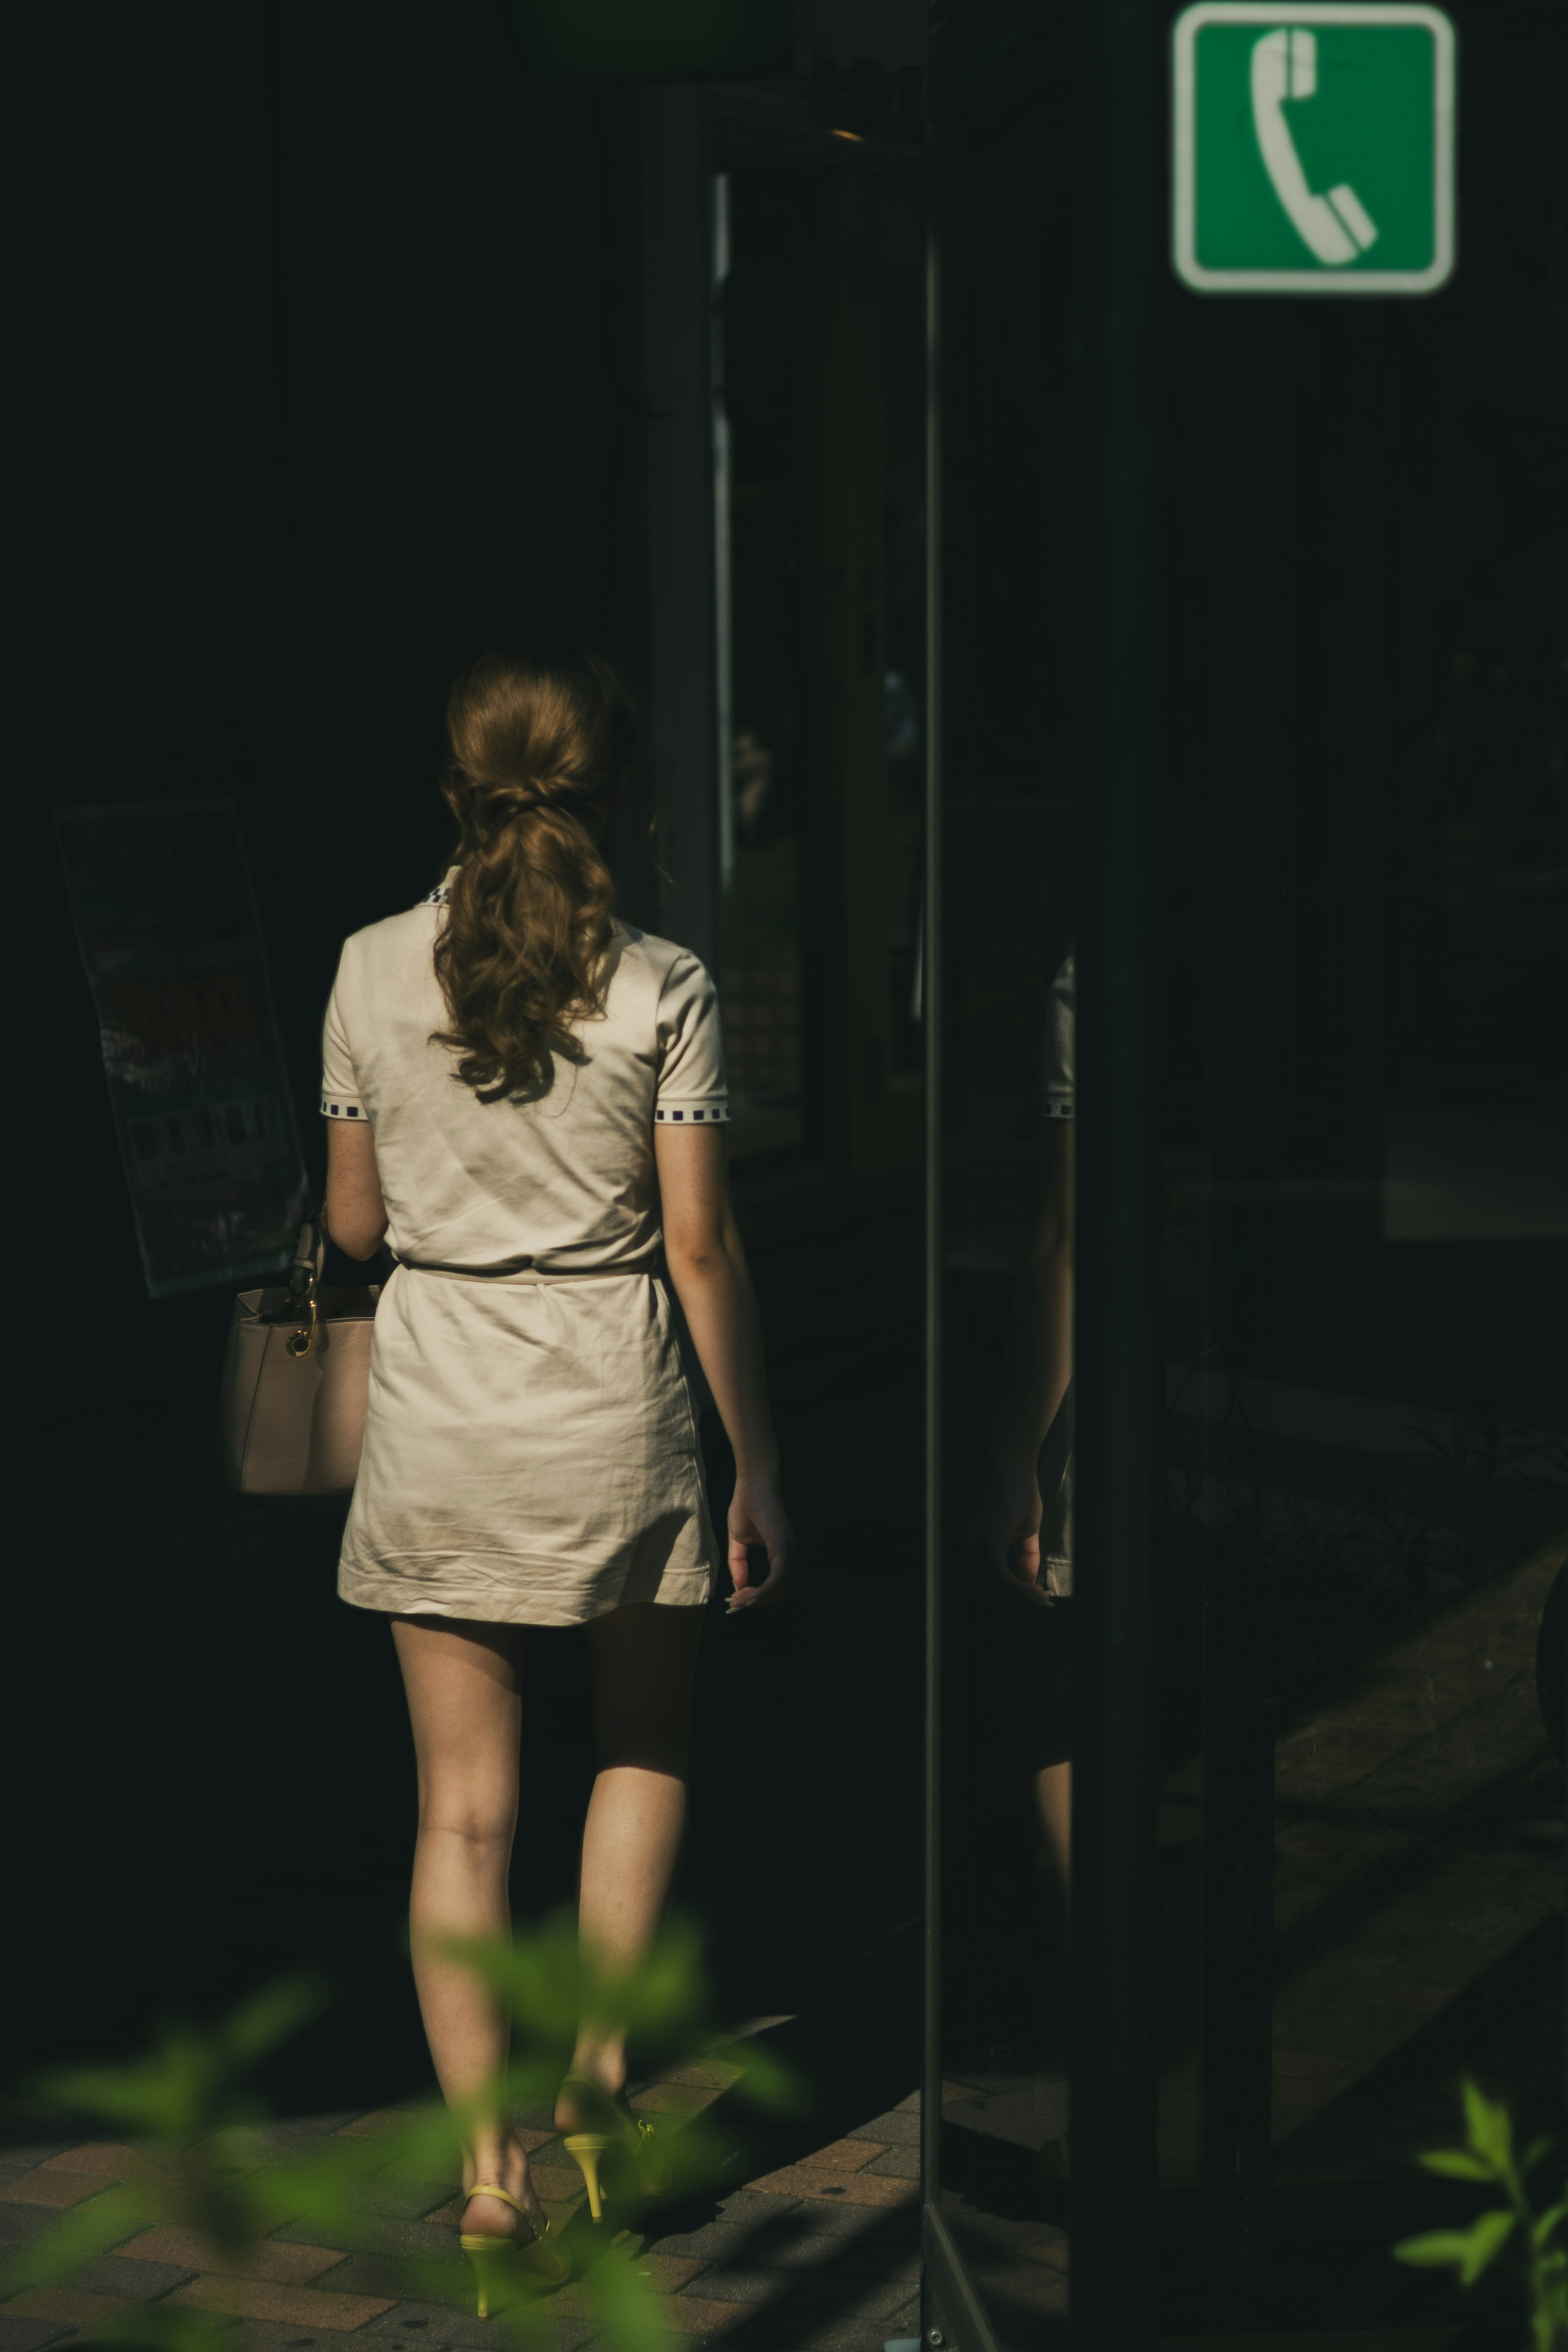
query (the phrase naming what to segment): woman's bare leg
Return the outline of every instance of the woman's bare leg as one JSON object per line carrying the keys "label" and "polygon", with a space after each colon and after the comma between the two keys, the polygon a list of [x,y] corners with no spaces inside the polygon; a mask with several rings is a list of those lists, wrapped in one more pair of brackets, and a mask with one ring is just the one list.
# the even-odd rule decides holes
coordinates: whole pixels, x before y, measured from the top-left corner
{"label": "woman's bare leg", "polygon": [[1061,1885],[1064,1899],[1070,1908],[1070,1868],[1072,1762],[1066,1761],[1038,1769],[1034,1776],[1034,1791],[1037,1814],[1050,1856]]}
{"label": "woman's bare leg", "polygon": [[[455,1936],[501,1939],[510,1934],[509,1868],[518,1809],[522,1628],[466,1621],[398,1617],[392,1627],[406,1692],[417,1759],[419,1817],[410,1907],[410,1936],[415,1978],[431,2054],[443,2094],[454,2106],[468,2103],[501,2073],[509,2050],[509,2022],[491,1995],[469,1969],[441,1954],[442,1941]],[[537,2221],[542,2211],[529,2181],[527,2159],[508,2117],[498,2108],[477,2118],[464,2149],[463,2185],[492,2180],[520,2200]],[[519,2227],[510,2209],[495,2199],[471,2199],[463,2226],[473,2231],[509,2234]]]}
{"label": "woman's bare leg", "polygon": [[[685,1828],[687,1751],[691,1685],[703,1615],[702,1608],[637,1603],[589,1622],[595,1680],[595,1717],[599,1762],[584,1829],[580,1890],[581,1938],[601,1962],[617,1972],[633,1969],[653,1942],[668,1894]],[[586,2016],[581,2022],[572,2069],[614,2094],[623,2088],[626,2072],[624,2031]],[[564,2128],[575,2121],[569,2098],[557,2108],[557,2122]]]}

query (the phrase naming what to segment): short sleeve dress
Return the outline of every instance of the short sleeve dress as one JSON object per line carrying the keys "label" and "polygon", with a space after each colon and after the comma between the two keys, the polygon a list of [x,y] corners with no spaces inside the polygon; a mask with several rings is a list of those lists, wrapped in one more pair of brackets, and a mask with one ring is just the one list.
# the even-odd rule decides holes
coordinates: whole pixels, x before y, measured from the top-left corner
{"label": "short sleeve dress", "polygon": [[[1044,1510],[1041,1530],[1041,1576],[1046,1591],[1057,1599],[1070,1598],[1073,1589],[1072,1490],[1073,1486],[1074,1386],[1071,1381],[1040,1453],[1038,1475]],[[1050,992],[1042,1066],[1044,1116],[1052,1122],[1073,1119],[1076,1108],[1076,978],[1074,955],[1069,954],[1057,972]]]}
{"label": "short sleeve dress", "polygon": [[540,1099],[484,1102],[456,1076],[456,1052],[432,1040],[449,1023],[432,961],[445,885],[423,905],[358,932],[345,942],[324,1025],[322,1114],[372,1126],[395,1265],[375,1317],[364,1446],[342,1543],[338,1588],[344,1601],[376,1611],[541,1625],[578,1623],[634,1601],[695,1606],[710,1594],[716,1550],[704,1493],[696,1418],[665,1280],[652,1139],[656,1123],[722,1123],[728,1111],[718,1006],[710,977],[689,950],[616,923],[602,1013],[579,1024],[584,1060],[558,1063]]}

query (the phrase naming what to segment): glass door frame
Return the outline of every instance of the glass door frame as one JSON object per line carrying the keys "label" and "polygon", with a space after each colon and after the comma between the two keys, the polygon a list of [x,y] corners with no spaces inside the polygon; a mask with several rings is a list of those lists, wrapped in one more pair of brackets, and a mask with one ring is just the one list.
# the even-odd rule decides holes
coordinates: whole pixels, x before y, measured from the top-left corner
{"label": "glass door frame", "polygon": [[[1150,346],[1163,264],[1163,46],[1139,0],[1100,0],[1075,29],[1075,70],[1089,69],[1096,120],[1125,126],[1115,142],[1087,138],[1074,257],[1079,285],[1096,289],[1075,320],[1077,536],[1094,554],[1080,603],[1076,765],[1082,853],[1078,917],[1081,1066],[1091,1074],[1078,1116],[1080,1211],[1076,1247],[1076,1551],[1084,1570],[1074,1608],[1073,2205],[1073,2337],[1081,2347],[1153,2345],[1157,2327],[1157,2264],[1128,2265],[1128,2246],[1153,2246],[1157,2219],[1155,2155],[1152,1579],[1158,1089],[1154,1023],[1153,826],[1160,792],[1157,698],[1125,693],[1121,679],[1154,677],[1159,582]],[[945,1573],[942,1444],[942,956],[928,956],[926,1172],[927,2011],[923,2097],[923,2234],[932,2326],[953,2326],[965,2352],[995,2343],[984,2305],[942,2214],[941,1602]],[[928,861],[926,940],[942,941],[942,252],[943,128],[939,97],[931,147],[929,300]]]}

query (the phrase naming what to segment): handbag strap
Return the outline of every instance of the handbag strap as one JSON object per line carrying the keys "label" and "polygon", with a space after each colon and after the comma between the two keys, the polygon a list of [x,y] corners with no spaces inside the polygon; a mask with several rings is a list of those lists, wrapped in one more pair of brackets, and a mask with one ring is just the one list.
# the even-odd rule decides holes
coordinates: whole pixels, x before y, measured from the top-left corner
{"label": "handbag strap", "polygon": [[308,1212],[300,1227],[290,1264],[288,1286],[292,1297],[303,1303],[314,1298],[324,1276],[326,1236],[324,1208],[323,1203]]}
{"label": "handbag strap", "polygon": [[288,1354],[297,1358],[310,1353],[315,1342],[318,1317],[318,1302],[325,1267],[326,1231],[324,1202],[308,1212],[300,1230],[289,1268],[288,1286],[289,1300],[300,1317],[300,1326],[286,1343]]}

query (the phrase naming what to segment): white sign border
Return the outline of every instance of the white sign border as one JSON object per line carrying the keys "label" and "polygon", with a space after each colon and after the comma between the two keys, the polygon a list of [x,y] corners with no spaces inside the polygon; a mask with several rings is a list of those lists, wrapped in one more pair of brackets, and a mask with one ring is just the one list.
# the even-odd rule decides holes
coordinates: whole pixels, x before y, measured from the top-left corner
{"label": "white sign border", "polygon": [[[1400,0],[1307,0],[1293,7],[1285,0],[1197,0],[1176,17],[1172,33],[1172,263],[1177,278],[1200,293],[1283,293],[1300,296],[1420,295],[1435,291],[1448,280],[1455,266],[1454,201],[1456,37],[1452,22],[1441,9],[1428,5],[1400,5]],[[1424,270],[1228,269],[1205,268],[1195,252],[1195,80],[1194,51],[1197,31],[1211,23],[1269,25],[1383,25],[1424,26],[1434,38],[1434,258]]]}

